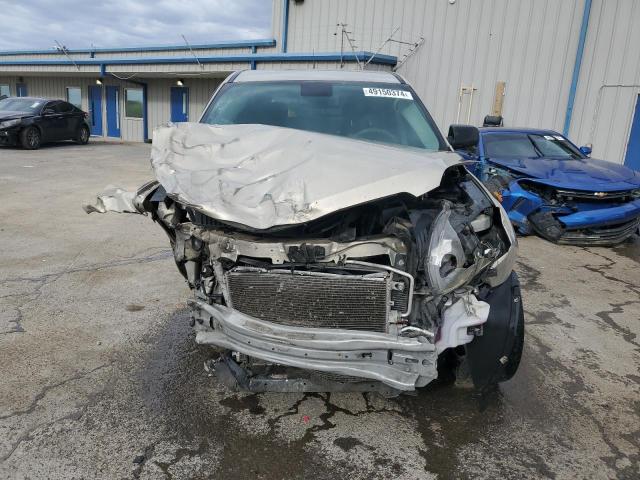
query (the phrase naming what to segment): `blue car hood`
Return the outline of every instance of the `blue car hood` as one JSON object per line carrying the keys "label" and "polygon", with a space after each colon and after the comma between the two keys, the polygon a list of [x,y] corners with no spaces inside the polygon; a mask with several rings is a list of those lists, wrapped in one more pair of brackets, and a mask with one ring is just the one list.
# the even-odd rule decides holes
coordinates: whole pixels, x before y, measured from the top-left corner
{"label": "blue car hood", "polygon": [[491,158],[490,162],[510,170],[524,175],[544,184],[559,188],[589,191],[616,191],[640,188],[640,174],[622,165],[590,158],[584,159],[523,158]]}

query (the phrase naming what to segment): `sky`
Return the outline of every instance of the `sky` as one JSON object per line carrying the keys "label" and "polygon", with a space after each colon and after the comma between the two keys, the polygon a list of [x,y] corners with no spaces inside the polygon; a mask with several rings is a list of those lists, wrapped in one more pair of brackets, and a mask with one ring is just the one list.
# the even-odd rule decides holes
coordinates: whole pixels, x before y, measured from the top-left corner
{"label": "sky", "polygon": [[189,43],[198,44],[221,40],[261,39],[271,37],[271,0],[159,0],[153,1],[131,0],[0,0],[0,50],[46,49],[54,47],[56,40],[69,49],[78,48],[107,47],[184,44],[181,34],[185,35]]}

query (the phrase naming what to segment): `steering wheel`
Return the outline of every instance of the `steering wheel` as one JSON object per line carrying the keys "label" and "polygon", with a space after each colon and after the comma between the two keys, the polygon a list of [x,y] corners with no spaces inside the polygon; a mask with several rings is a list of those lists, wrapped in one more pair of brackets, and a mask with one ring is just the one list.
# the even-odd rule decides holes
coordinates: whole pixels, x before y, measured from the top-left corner
{"label": "steering wheel", "polygon": [[353,135],[353,138],[360,139],[385,142],[386,143],[396,143],[397,141],[396,136],[389,132],[380,128],[372,127],[367,128],[363,129]]}

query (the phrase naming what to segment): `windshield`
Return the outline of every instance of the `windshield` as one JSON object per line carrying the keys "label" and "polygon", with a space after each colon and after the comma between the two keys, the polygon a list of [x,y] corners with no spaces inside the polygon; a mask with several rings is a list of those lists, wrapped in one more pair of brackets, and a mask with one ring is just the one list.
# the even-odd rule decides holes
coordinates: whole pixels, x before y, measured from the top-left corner
{"label": "windshield", "polygon": [[580,151],[573,146],[567,139],[560,135],[555,134],[551,135],[519,133],[514,132],[512,133],[491,133],[483,135],[484,154],[488,157],[493,158],[520,157],[532,158],[547,157],[570,159],[579,159],[584,158]]}
{"label": "windshield", "polygon": [[446,150],[446,146],[433,121],[422,105],[405,85],[346,82],[328,82],[304,81],[300,82],[252,82],[227,84],[215,98],[202,117],[201,123],[218,124],[263,124],[323,133],[370,141],[414,147],[430,150]]}
{"label": "windshield", "polygon": [[43,102],[38,100],[22,98],[7,98],[0,101],[0,111],[8,111],[23,112],[36,113],[42,107]]}

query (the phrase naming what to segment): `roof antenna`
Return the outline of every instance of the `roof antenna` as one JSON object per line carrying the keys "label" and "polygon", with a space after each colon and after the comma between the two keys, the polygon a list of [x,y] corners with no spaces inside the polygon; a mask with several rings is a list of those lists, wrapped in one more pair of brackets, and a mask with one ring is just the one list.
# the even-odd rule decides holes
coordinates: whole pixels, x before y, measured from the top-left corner
{"label": "roof antenna", "polygon": [[204,67],[201,63],[198,58],[195,54],[191,46],[187,40],[184,34],[181,34],[182,37],[185,43],[188,47],[191,53],[197,62],[201,69],[205,68]]}
{"label": "roof antenna", "polygon": [[69,52],[66,46],[62,45],[56,40],[54,40],[56,44],[56,47],[55,47],[57,51],[62,53],[71,61],[78,71],[81,69],[78,65],[69,54]]}
{"label": "roof antenna", "polygon": [[[341,63],[340,68],[344,68],[344,61],[343,57],[344,49],[344,40],[346,39],[352,51],[355,55],[356,61],[360,70],[363,70],[364,68],[360,61],[359,57],[356,51],[357,46],[353,43],[354,41],[350,35],[354,32],[347,31],[346,28],[349,25],[345,23],[339,23],[335,26],[340,27],[341,33],[341,44],[340,59]],[[337,36],[338,29],[333,36]]]}
{"label": "roof antenna", "polygon": [[370,57],[366,62],[364,65],[365,67],[372,61],[374,57],[376,57],[388,42],[392,41],[393,36],[395,35],[400,28],[400,25],[393,30],[393,31],[384,41],[376,51]]}

